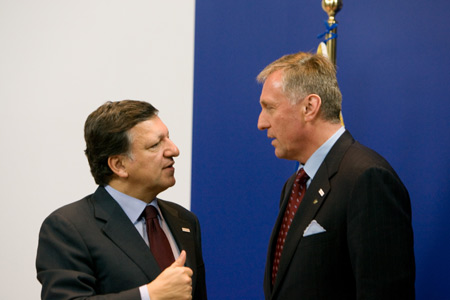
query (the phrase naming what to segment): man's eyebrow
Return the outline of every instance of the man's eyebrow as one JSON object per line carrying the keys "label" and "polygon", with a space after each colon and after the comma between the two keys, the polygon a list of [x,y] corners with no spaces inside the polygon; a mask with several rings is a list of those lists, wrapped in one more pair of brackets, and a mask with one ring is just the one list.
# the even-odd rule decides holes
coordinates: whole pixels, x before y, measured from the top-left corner
{"label": "man's eyebrow", "polygon": [[163,131],[159,133],[156,137],[158,140],[159,141],[163,140],[164,138],[169,137],[169,131]]}
{"label": "man's eyebrow", "polygon": [[276,107],[277,105],[278,104],[268,101],[264,100],[266,99],[261,99],[260,102],[261,106],[266,107]]}

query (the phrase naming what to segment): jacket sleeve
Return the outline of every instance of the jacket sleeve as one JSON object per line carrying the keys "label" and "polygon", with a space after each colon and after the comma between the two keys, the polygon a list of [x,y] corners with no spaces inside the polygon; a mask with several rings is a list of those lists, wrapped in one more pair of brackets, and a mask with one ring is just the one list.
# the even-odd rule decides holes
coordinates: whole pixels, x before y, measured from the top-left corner
{"label": "jacket sleeve", "polygon": [[67,220],[63,216],[53,213],[44,222],[41,228],[39,236],[39,242],[36,261],[37,279],[41,282],[42,286],[41,299],[45,300],[50,299],[56,299],[60,300],[71,299],[114,300],[140,300],[139,288],[135,288],[128,290],[112,294],[105,294],[101,295],[96,285],[97,280],[93,261],[81,235],[73,225]]}
{"label": "jacket sleeve", "polygon": [[389,170],[382,168],[369,168],[358,179],[351,194],[351,198],[348,204],[348,245],[352,266],[356,281],[357,299],[414,299],[415,263],[414,259],[410,199],[407,191],[396,174]]}
{"label": "jacket sleeve", "polygon": [[196,244],[198,248],[196,252],[197,257],[196,260],[198,263],[196,267],[197,273],[197,281],[195,290],[193,294],[193,299],[198,300],[207,300],[206,280],[205,269],[202,252],[201,231],[199,222],[196,216],[195,218],[196,238]]}

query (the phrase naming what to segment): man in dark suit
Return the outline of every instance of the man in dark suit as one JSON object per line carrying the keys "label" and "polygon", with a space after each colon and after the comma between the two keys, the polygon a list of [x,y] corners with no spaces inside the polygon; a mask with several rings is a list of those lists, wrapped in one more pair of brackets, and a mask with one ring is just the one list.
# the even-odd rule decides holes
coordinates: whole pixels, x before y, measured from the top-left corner
{"label": "man in dark suit", "polygon": [[173,157],[179,156],[179,150],[169,138],[168,129],[157,115],[158,111],[148,102],[125,100],[116,102],[107,102],[88,116],[85,126],[86,153],[94,179],[99,186],[95,193],[59,209],[46,218],[41,228],[36,263],[38,281],[42,283],[41,299],[119,299],[123,300],[194,299],[206,299],[205,269],[202,255],[200,225],[195,215],[177,204],[158,199],[156,195],[175,184]]}
{"label": "man in dark suit", "polygon": [[258,76],[258,81],[264,83],[260,99],[262,109],[258,121],[258,129],[267,131],[267,135],[272,141],[277,158],[299,161],[299,181],[294,184],[297,173],[286,181],[281,194],[280,211],[270,239],[264,281],[265,298],[285,300],[294,299],[414,299],[415,263],[414,259],[410,201],[408,193],[398,176],[386,160],[372,150],[358,143],[340,123],[341,97],[333,64],[324,56],[301,52],[296,54],[286,55],[267,66]]}

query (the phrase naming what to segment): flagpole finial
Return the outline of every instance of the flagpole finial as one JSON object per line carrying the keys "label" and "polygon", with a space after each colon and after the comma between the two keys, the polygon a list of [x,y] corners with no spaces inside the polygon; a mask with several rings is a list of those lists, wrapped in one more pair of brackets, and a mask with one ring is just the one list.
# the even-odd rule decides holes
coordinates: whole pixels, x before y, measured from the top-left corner
{"label": "flagpole finial", "polygon": [[334,19],[335,15],[340,11],[343,5],[342,1],[340,0],[322,0],[322,6],[323,10],[327,13],[330,19]]}

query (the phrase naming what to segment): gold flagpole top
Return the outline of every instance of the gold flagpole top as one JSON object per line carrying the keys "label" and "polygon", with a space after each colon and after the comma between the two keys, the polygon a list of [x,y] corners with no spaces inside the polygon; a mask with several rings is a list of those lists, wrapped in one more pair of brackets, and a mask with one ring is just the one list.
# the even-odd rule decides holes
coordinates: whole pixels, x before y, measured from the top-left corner
{"label": "gold flagpole top", "polygon": [[[343,4],[341,0],[322,0],[322,7],[324,11],[328,14],[328,26],[330,27],[336,24],[335,16],[342,8]],[[337,32],[337,28],[333,28],[326,36],[327,42],[327,49],[328,55],[331,61],[336,65],[336,38],[332,38],[332,36],[335,36]]]}
{"label": "gold flagpole top", "polygon": [[342,6],[343,5],[341,0],[322,0],[322,7],[325,12],[329,15],[329,17],[334,19],[334,16],[341,10]]}
{"label": "gold flagpole top", "polygon": [[[327,21],[329,30],[325,37],[327,41],[326,44],[327,52],[328,56],[332,63],[336,66],[337,62],[336,55],[336,45],[337,41],[336,37],[337,31],[337,23],[335,19],[335,15],[341,10],[343,5],[342,0],[322,0],[322,6],[323,10],[327,13],[329,17]],[[344,119],[343,121],[342,110],[340,115],[341,123],[344,126]]]}

